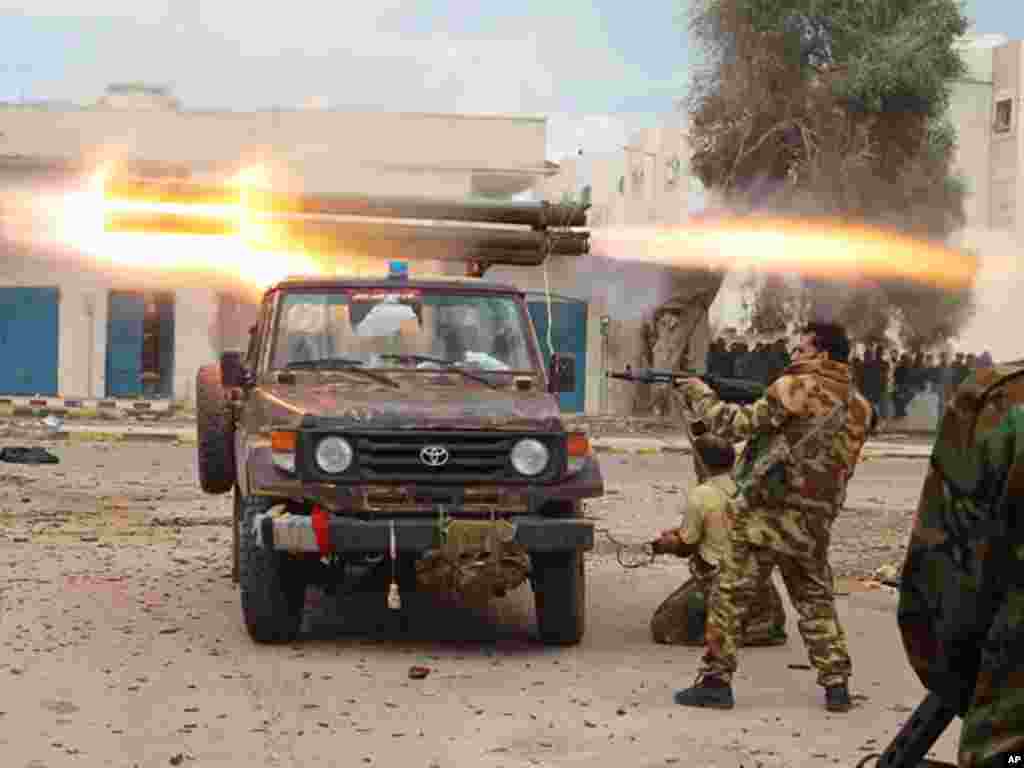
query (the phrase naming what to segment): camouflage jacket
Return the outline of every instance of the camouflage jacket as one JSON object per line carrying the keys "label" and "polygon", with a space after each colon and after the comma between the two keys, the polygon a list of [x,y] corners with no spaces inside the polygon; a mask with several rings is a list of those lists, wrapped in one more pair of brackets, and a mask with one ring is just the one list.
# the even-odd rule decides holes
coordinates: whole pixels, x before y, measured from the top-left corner
{"label": "camouflage jacket", "polygon": [[871,404],[854,388],[849,365],[827,360],[794,362],[767,389],[763,397],[749,406],[722,402],[706,384],[693,378],[679,389],[692,411],[715,434],[735,442],[749,441],[737,472],[743,471],[744,462],[755,462],[760,451],[773,451],[773,442],[781,440],[795,447],[842,403],[847,403],[846,419],[838,431],[824,429],[788,456],[784,450],[784,486],[777,503],[753,504],[736,510],[735,534],[754,544],[797,556],[826,557],[831,525],[845,497],[846,489],[866,441],[871,419]]}
{"label": "camouflage jacket", "polygon": [[1020,512],[1024,499],[1024,366],[999,366],[975,371],[959,387],[942,420],[919,502],[901,579],[898,620],[908,658],[923,684],[963,715],[958,764],[973,767],[998,754],[1024,751],[1024,529]]}

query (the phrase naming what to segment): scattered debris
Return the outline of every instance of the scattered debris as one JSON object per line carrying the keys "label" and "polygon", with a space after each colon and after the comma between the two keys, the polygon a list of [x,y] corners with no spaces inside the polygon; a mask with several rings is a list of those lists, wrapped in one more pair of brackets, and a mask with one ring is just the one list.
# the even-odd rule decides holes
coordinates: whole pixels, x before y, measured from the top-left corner
{"label": "scattered debris", "polygon": [[421,666],[410,666],[408,673],[408,677],[411,679],[423,679],[427,677],[431,670],[429,667]]}

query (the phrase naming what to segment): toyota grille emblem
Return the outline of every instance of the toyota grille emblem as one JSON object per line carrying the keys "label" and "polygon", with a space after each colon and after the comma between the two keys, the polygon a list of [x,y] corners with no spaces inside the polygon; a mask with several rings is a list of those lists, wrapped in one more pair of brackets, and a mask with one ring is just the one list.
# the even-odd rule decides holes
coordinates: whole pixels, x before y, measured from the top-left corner
{"label": "toyota grille emblem", "polygon": [[423,464],[430,467],[440,467],[446,464],[449,459],[449,452],[444,446],[438,445],[429,445],[422,448],[420,452],[420,458]]}

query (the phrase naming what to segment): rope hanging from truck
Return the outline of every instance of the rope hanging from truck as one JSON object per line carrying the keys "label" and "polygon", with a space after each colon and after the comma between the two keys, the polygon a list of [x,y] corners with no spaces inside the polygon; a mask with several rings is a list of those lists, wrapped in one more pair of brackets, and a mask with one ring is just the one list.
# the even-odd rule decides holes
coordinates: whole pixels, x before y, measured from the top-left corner
{"label": "rope hanging from truck", "polygon": [[[549,353],[552,357],[555,353],[552,338],[553,314],[548,269],[548,263],[552,253],[552,239],[549,233],[545,236],[545,256],[543,260],[543,270],[547,316],[546,340]],[[563,223],[554,227],[555,231],[570,230],[573,221],[578,213],[588,207],[580,200],[572,204],[566,213]]]}

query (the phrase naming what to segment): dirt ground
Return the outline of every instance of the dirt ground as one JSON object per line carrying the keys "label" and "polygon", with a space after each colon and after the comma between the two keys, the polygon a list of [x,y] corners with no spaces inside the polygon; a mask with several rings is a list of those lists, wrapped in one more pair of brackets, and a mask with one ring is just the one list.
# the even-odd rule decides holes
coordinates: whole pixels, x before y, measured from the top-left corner
{"label": "dirt ground", "polygon": [[[565,649],[544,648],[534,640],[532,597],[525,587],[481,610],[404,594],[412,619],[404,631],[394,625],[382,595],[332,598],[310,589],[304,637],[293,646],[256,646],[244,632],[236,588],[230,580],[230,499],[204,496],[196,484],[194,449],[166,444],[50,444],[60,464],[36,466],[0,464],[0,605],[0,752],[3,766],[41,768],[64,766],[487,766],[790,766],[855,765],[866,753],[883,748],[924,692],[902,657],[891,590],[863,588],[859,578],[886,563],[899,563],[926,461],[878,458],[860,466],[835,532],[834,567],[846,578],[839,604],[854,655],[854,712],[827,715],[791,614],[787,647],[745,650],[736,684],[737,708],[730,713],[681,710],[670,695],[693,680],[700,651],[654,645],[646,627],[655,606],[687,576],[685,562],[660,558],[652,567],[623,570],[607,537],[588,557],[588,631],[581,646]],[[688,459],[679,455],[602,456],[609,496],[587,506],[596,525],[620,541],[638,545],[677,520],[684,491],[694,482]],[[957,744],[955,726],[941,738],[934,756],[951,761]],[[425,680],[409,679],[411,664],[431,668]]]}

